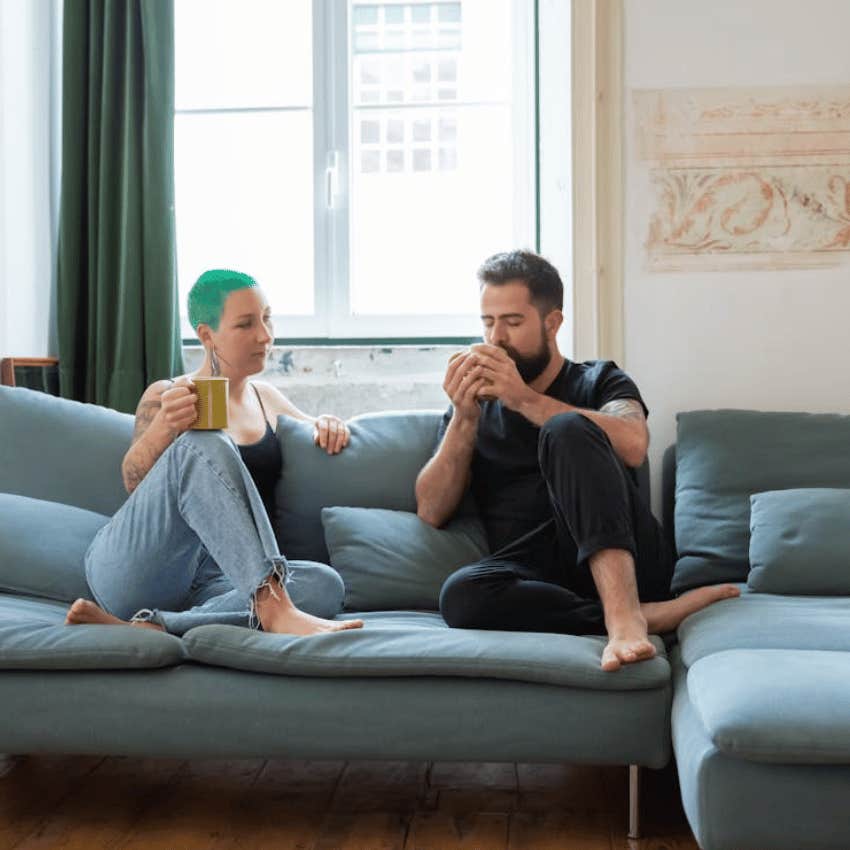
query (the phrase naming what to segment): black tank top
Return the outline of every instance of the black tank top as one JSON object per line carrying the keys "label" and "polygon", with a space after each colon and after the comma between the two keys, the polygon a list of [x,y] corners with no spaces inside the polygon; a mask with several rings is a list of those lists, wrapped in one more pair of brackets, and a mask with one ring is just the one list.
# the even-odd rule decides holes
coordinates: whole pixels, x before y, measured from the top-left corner
{"label": "black tank top", "polygon": [[[254,443],[237,446],[241,457],[258,490],[270,520],[275,526],[276,518],[276,504],[275,493],[276,485],[281,475],[283,457],[281,449],[275,433],[268,421],[260,395],[254,384],[250,384],[256,395],[262,411],[266,429],[260,440]],[[169,379],[173,384],[175,379]]]}
{"label": "black tank top", "polygon": [[274,525],[276,518],[275,488],[280,477],[283,459],[280,445],[275,433],[267,419],[263,403],[255,386],[251,384],[257,396],[263,415],[266,426],[265,434],[260,440],[254,443],[237,446],[242,459],[258,490],[270,520]]}

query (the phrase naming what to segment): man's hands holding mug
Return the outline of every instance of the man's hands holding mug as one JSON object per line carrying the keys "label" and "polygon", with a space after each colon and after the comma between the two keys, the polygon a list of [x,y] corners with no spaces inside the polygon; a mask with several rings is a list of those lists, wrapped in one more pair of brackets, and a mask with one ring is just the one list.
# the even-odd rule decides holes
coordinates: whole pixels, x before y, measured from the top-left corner
{"label": "man's hands holding mug", "polygon": [[453,404],[456,414],[464,418],[477,420],[480,413],[479,401],[498,399],[509,409],[517,409],[530,390],[519,374],[512,358],[501,347],[480,343],[471,346],[468,350],[456,353],[450,359],[443,387]]}

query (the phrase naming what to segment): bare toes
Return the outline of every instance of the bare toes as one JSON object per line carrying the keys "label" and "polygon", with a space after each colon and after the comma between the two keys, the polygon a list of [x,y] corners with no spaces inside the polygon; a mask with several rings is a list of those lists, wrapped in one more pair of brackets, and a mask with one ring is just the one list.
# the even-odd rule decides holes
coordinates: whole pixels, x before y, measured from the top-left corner
{"label": "bare toes", "polygon": [[641,659],[646,659],[654,657],[656,653],[654,645],[647,641],[642,641],[641,643],[633,647],[632,648],[636,656]]}
{"label": "bare toes", "polygon": [[604,671],[615,671],[621,667],[621,662],[613,650],[608,647],[607,646],[603,652],[601,666]]}
{"label": "bare toes", "polygon": [[66,613],[65,623],[67,624],[75,622],[78,617],[82,614],[85,608],[86,600],[80,599],[76,599],[71,605]]}

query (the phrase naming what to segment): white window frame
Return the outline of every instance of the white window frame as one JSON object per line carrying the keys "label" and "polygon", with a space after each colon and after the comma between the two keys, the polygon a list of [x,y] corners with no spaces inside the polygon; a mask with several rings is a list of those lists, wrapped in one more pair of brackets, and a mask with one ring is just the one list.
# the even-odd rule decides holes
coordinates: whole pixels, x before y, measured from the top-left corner
{"label": "white window frame", "polygon": [[[455,339],[481,336],[480,318],[476,315],[350,315],[349,281],[350,185],[349,155],[351,142],[349,125],[351,40],[348,30],[348,0],[313,0],[313,84],[314,220],[314,316],[277,314],[273,316],[277,339]],[[537,225],[536,200],[537,173],[536,148],[534,24],[535,0],[511,0],[515,43],[529,45],[529,50],[514,50],[514,103],[525,105],[524,114],[515,116],[515,174],[525,176],[514,180],[513,208],[528,209],[526,226],[516,235],[516,247],[536,248]],[[379,3],[404,5],[405,0],[375,0]],[[195,336],[184,319],[184,336]],[[474,279],[465,283],[474,287]]]}

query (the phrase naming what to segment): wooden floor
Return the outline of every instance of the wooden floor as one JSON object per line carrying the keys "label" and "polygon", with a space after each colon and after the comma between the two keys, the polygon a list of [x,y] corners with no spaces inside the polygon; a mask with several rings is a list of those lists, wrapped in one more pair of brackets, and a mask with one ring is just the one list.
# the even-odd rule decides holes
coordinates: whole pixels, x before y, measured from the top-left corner
{"label": "wooden floor", "polygon": [[626,768],[592,768],[555,765],[388,762],[220,761],[79,757],[0,757],[0,850],[57,850],[61,848],[135,850],[255,850],[523,850],[698,850],[681,809],[674,770],[642,771],[643,840],[630,842],[626,837],[628,779]]}

